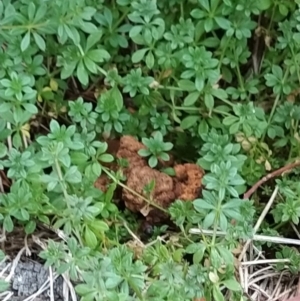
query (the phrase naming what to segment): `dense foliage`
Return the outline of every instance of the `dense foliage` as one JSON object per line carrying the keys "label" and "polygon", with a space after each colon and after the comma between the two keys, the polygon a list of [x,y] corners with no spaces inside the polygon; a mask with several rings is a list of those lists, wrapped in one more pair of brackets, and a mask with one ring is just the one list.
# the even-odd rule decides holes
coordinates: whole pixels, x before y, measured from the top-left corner
{"label": "dense foliage", "polygon": [[[241,239],[251,238],[254,222],[273,186],[267,186],[251,200],[242,200],[242,194],[265,174],[295,160],[300,154],[299,131],[300,109],[299,100],[300,68],[300,1],[284,0],[58,0],[2,0],[0,4],[0,162],[1,175],[0,217],[3,234],[13,231],[16,226],[23,226],[26,234],[33,234],[40,223],[62,229],[68,237],[68,241],[59,243],[49,240],[47,249],[39,255],[48,265],[53,265],[59,273],[69,273],[83,301],[159,300],[195,300],[204,296],[207,301],[214,300],[241,300],[243,291],[236,278],[233,250],[237,248]],[[111,170],[106,166],[115,159],[108,151],[107,140],[126,135],[134,136],[147,147],[138,153],[147,159],[150,167],[156,168],[159,160],[168,161],[171,149],[178,162],[196,162],[206,171],[201,198],[186,203],[177,199],[169,209],[171,218],[180,231],[172,233],[168,239],[155,239],[166,232],[166,226],[157,226],[141,254],[124,243],[130,239],[125,223],[135,232],[138,227],[136,216],[127,210],[120,209],[114,202],[114,191],[123,179],[122,174]],[[279,181],[280,195],[263,227],[264,233],[281,233],[282,226],[300,222],[300,188],[295,171]],[[94,187],[94,181],[104,172],[114,181],[105,194]],[[300,259],[289,250],[273,246],[280,258],[288,256],[293,260],[293,271],[298,271]],[[211,236],[188,234],[191,226],[213,231]],[[223,238],[217,235],[218,230],[227,232]]]}

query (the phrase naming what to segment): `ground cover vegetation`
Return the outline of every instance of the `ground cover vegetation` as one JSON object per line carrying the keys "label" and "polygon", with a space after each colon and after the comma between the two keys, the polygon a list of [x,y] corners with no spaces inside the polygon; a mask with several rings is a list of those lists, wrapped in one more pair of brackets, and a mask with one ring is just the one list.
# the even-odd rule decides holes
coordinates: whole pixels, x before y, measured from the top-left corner
{"label": "ground cover vegetation", "polygon": [[[295,236],[292,225],[298,225],[300,214],[300,191],[298,163],[300,152],[299,122],[300,118],[299,92],[300,76],[300,1],[276,0],[63,0],[2,0],[0,6],[0,169],[1,176],[0,215],[2,238],[20,228],[28,238],[37,233],[43,224],[63,231],[66,240],[48,240],[46,249],[39,253],[40,260],[60,273],[68,273],[82,301],[123,300],[246,300],[236,272],[236,255],[243,242],[252,237],[255,223],[276,185],[279,192],[260,229],[261,233],[290,237]],[[256,246],[289,261],[287,265],[294,274],[300,270],[300,257],[296,250],[283,245],[261,243]],[[195,235],[190,233],[192,227],[212,232]],[[8,284],[2,281],[1,287],[4,291]]]}

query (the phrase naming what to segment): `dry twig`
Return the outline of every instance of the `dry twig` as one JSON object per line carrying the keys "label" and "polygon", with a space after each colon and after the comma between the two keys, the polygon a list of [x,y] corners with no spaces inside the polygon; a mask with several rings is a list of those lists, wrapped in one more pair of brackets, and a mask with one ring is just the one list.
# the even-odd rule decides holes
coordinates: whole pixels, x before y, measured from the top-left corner
{"label": "dry twig", "polygon": [[287,165],[268,174],[261,179],[256,183],[245,193],[243,198],[245,199],[249,199],[254,192],[263,184],[269,180],[275,177],[277,177],[283,174],[284,173],[288,172],[297,167],[300,166],[300,161],[298,162],[298,161]]}

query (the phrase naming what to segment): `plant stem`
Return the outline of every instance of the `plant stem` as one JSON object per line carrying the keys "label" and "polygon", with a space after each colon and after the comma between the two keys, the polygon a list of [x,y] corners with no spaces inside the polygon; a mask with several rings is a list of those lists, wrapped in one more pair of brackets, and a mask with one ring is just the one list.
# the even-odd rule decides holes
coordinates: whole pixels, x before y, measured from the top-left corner
{"label": "plant stem", "polygon": [[221,208],[222,200],[219,199],[217,208],[216,213],[216,214],[214,222],[213,235],[212,242],[212,246],[215,246],[215,242],[217,235],[218,222],[219,222]]}
{"label": "plant stem", "polygon": [[162,89],[169,90],[179,91],[183,92],[184,90],[178,87],[170,86],[166,86],[160,85],[159,84],[158,89]]}
{"label": "plant stem", "polygon": [[57,174],[59,178],[60,184],[63,191],[64,197],[66,200],[67,206],[69,209],[69,204],[68,200],[69,196],[67,192],[65,184],[62,173],[60,165],[58,160],[56,158],[55,161],[55,167]]}
{"label": "plant stem", "polygon": [[244,85],[240,70],[239,66],[238,64],[236,68],[237,72],[238,80],[240,85],[243,90],[244,90]]}
{"label": "plant stem", "polygon": [[128,14],[130,10],[130,9],[127,8],[124,12],[122,16],[120,18],[114,25],[111,29],[111,32],[114,33],[114,32],[119,26],[121,24]]}

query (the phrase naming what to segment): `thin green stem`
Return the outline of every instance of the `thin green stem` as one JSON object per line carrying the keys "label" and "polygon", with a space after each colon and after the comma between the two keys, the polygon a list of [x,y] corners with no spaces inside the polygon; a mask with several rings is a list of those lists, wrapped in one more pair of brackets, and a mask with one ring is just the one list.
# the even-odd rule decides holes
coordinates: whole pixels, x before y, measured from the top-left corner
{"label": "thin green stem", "polygon": [[111,30],[112,33],[114,33],[114,32],[119,26],[121,24],[128,14],[130,10],[131,9],[126,9],[120,18],[114,25]]}
{"label": "thin green stem", "polygon": [[39,28],[47,25],[48,21],[45,22],[36,24],[22,25],[6,25],[0,26],[0,30],[4,30],[19,29],[23,29],[30,30]]}
{"label": "thin green stem", "polygon": [[106,77],[107,76],[107,72],[102,68],[99,66],[97,66],[97,68],[100,72],[101,73]]}
{"label": "thin green stem", "polygon": [[188,236],[183,226],[181,225],[180,224],[180,229],[182,232],[184,236],[187,240],[188,241],[191,243],[193,243],[195,242],[191,240]]}
{"label": "thin green stem", "polygon": [[69,201],[68,203],[69,196],[67,192],[65,183],[63,177],[60,165],[58,160],[56,158],[55,160],[55,167],[60,183],[61,187],[63,191],[64,197],[66,201],[68,207],[69,209]]}
{"label": "thin green stem", "polygon": [[277,3],[275,3],[273,8],[271,17],[270,22],[268,26],[268,31],[270,31],[274,18],[277,5]]}
{"label": "thin green stem", "polygon": [[218,222],[219,222],[221,208],[222,200],[219,200],[218,204],[215,218],[214,222],[213,235],[212,242],[212,246],[215,246],[215,242],[217,235]]}
{"label": "thin green stem", "polygon": [[168,86],[159,85],[158,88],[159,89],[170,90],[183,92],[184,90],[178,87]]}

